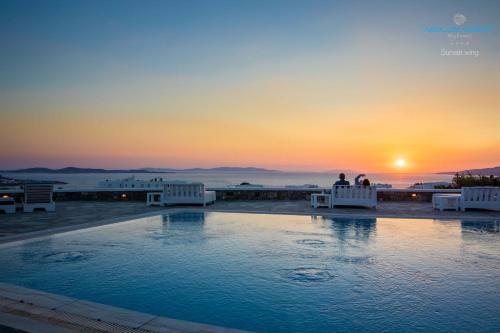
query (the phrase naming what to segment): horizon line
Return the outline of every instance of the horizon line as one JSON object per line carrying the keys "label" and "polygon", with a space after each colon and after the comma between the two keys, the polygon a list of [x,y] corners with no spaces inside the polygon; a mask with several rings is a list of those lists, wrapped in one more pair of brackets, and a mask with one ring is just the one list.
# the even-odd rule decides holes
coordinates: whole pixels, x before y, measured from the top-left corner
{"label": "horizon line", "polygon": [[295,172],[300,173],[334,173],[341,172],[350,174],[355,173],[389,174],[424,174],[422,173],[437,174],[444,173],[449,174],[465,172],[471,170],[476,170],[496,168],[500,168],[500,166],[495,166],[483,168],[470,168],[463,170],[449,171],[451,170],[443,171],[422,171],[418,172],[404,171],[362,171],[350,169],[338,169],[334,168],[327,170],[313,170],[295,169],[285,170],[265,167],[253,166],[233,166],[221,165],[223,166],[207,167],[197,167],[199,166],[178,168],[174,167],[133,167],[129,168],[125,167],[114,168],[92,167],[69,166],[59,167],[50,167],[40,166],[24,167],[5,169],[1,168],[0,172],[19,172],[19,170],[40,168],[43,169],[57,170],[69,168],[86,169],[99,169],[108,171],[112,170],[123,171],[128,171],[141,170],[148,171],[148,169],[159,169],[179,171],[186,171],[196,169],[205,170],[209,170],[225,168],[244,169],[261,169],[262,171],[291,173]]}

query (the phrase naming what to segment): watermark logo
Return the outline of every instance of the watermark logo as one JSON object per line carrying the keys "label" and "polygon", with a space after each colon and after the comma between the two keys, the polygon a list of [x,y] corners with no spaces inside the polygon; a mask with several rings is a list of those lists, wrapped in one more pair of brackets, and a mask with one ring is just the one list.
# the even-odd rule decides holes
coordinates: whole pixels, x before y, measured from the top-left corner
{"label": "watermark logo", "polygon": [[494,27],[490,25],[466,25],[467,18],[464,14],[456,13],[452,18],[452,20],[455,25],[441,26],[429,26],[424,29],[425,32],[434,33],[442,33],[447,35],[447,47],[441,48],[440,53],[441,56],[470,56],[476,58],[480,56],[480,51],[478,48],[474,48],[472,42],[474,33],[486,33],[494,31]]}
{"label": "watermark logo", "polygon": [[459,26],[463,25],[466,21],[466,17],[462,14],[457,13],[457,14],[454,15],[453,20],[455,24]]}

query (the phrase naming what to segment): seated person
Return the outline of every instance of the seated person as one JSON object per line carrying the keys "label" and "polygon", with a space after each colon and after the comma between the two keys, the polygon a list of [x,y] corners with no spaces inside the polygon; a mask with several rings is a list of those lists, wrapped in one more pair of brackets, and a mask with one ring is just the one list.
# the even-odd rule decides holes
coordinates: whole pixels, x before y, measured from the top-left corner
{"label": "seated person", "polygon": [[343,185],[350,185],[349,181],[345,180],[345,176],[346,177],[344,173],[340,173],[339,176],[339,180],[334,183],[334,186]]}
{"label": "seated person", "polygon": [[370,182],[366,177],[362,182],[362,186],[370,186]]}
{"label": "seated person", "polygon": [[355,185],[362,185],[362,182],[364,182],[360,179],[366,176],[365,174],[360,174],[355,178],[354,183],[355,181]]}

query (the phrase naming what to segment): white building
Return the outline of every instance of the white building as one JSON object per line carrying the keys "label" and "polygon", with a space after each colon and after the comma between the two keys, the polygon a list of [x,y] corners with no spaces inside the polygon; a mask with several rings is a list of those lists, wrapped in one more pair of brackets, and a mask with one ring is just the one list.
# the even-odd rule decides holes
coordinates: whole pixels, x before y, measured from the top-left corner
{"label": "white building", "polygon": [[102,188],[121,188],[126,189],[137,188],[142,189],[140,188],[149,189],[162,189],[164,184],[167,183],[167,180],[163,180],[163,178],[154,178],[150,180],[141,180],[135,179],[135,175],[127,178],[122,179],[112,180],[107,179],[103,181],[98,182],[97,187]]}

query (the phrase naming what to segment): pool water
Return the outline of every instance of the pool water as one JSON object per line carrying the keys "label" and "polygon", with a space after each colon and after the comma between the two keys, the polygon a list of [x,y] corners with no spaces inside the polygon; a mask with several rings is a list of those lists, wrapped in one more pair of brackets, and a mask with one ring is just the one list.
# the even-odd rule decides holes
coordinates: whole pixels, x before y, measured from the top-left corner
{"label": "pool water", "polygon": [[345,331],[383,332],[500,332],[500,222],[446,221],[422,219],[366,218],[334,218],[303,216],[201,212],[186,210],[166,215],[140,219],[53,236],[46,239],[0,249],[0,281],[92,301],[168,317],[261,332],[322,332]]}

